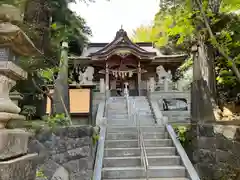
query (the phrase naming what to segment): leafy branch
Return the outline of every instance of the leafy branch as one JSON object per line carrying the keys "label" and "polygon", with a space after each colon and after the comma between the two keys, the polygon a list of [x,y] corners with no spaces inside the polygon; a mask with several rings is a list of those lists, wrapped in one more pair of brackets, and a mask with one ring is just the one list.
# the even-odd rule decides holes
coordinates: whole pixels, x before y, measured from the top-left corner
{"label": "leafy branch", "polygon": [[213,33],[209,23],[206,15],[203,9],[201,2],[198,0],[196,0],[198,6],[202,15],[204,22],[210,36],[212,43],[218,50],[222,55],[225,58],[229,61],[231,62],[232,68],[236,76],[238,81],[240,82],[240,73],[234,60],[235,59],[233,59],[229,56],[228,56],[227,52],[225,52],[224,48],[218,43],[216,38]]}

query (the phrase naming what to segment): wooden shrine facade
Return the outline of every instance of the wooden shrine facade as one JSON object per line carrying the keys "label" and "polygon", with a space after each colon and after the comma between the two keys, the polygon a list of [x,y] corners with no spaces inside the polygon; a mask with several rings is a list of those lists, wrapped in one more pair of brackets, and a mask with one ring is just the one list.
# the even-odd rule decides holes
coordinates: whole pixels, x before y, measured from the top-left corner
{"label": "wooden shrine facade", "polygon": [[144,95],[144,93],[147,89],[147,82],[151,76],[156,78],[156,67],[162,65],[166,71],[170,70],[173,75],[176,70],[185,59],[187,55],[163,55],[158,49],[154,47],[152,43],[133,43],[129,38],[126,32],[122,28],[117,32],[113,41],[109,43],[90,43],[84,50],[80,57],[70,57],[70,67],[73,67],[75,79],[77,79],[79,73],[83,67],[92,66],[94,69],[94,76],[93,81],[98,84],[104,80],[105,90],[110,90],[113,96],[117,95],[117,89],[123,89],[124,85],[128,84],[130,95]]}

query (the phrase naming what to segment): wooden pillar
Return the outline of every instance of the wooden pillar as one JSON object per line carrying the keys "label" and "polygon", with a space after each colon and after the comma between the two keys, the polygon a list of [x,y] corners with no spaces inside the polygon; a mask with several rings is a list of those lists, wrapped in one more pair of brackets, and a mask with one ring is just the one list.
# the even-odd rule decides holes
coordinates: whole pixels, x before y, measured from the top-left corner
{"label": "wooden pillar", "polygon": [[105,74],[105,83],[106,81],[105,85],[106,87],[105,94],[108,99],[109,96],[109,92],[110,94],[109,89],[109,69],[108,64],[106,61]]}
{"label": "wooden pillar", "polygon": [[138,95],[141,96],[141,71],[140,60],[138,63],[137,73],[138,83]]}

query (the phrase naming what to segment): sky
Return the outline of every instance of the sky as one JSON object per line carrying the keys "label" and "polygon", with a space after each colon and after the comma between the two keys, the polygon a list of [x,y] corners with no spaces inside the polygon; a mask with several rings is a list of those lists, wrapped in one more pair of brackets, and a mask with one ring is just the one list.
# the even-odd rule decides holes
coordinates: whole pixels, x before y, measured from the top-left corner
{"label": "sky", "polygon": [[93,36],[89,38],[91,42],[109,42],[113,40],[117,31],[122,27],[126,30],[129,35],[133,32],[133,30],[142,25],[148,25],[153,22],[154,16],[157,12],[159,8],[159,0],[109,0],[111,1],[105,0],[94,0],[97,2],[86,4],[82,3],[72,4],[68,7],[70,8],[86,20],[87,24],[92,30]]}

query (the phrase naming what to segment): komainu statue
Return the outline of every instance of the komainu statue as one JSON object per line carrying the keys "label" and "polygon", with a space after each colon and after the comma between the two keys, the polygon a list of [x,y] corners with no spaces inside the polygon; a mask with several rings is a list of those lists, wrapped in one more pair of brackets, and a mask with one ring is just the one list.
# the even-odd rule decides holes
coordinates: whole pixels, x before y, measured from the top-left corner
{"label": "komainu statue", "polygon": [[93,81],[94,69],[94,68],[90,66],[88,66],[85,71],[86,72],[82,73],[80,71],[79,77],[80,85],[87,84],[93,84],[92,79]]}
{"label": "komainu statue", "polygon": [[161,65],[156,68],[156,72],[158,77],[158,83],[161,84],[163,83],[165,78],[169,76],[169,74],[167,73],[162,65]]}

